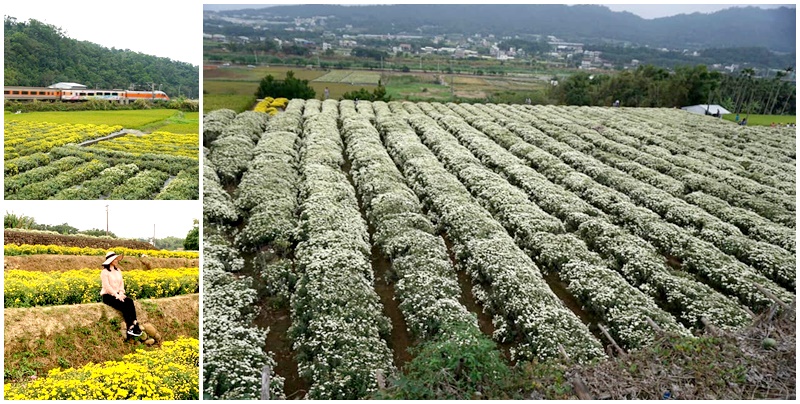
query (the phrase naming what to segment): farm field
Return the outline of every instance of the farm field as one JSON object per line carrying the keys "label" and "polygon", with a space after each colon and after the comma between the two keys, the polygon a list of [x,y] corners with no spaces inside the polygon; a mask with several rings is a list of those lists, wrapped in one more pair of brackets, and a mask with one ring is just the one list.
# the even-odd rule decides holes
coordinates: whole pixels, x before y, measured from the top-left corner
{"label": "farm field", "polygon": [[[199,114],[169,111],[155,110],[151,111],[114,111],[107,114],[98,114],[105,111],[47,112],[12,115],[15,119],[7,119],[4,126],[5,199],[197,199],[199,194],[198,156],[199,138]],[[79,123],[85,120],[96,122],[117,122],[113,124]],[[143,128],[146,132],[130,131],[131,127]],[[174,130],[179,132],[168,132],[162,128]]]}
{"label": "farm field", "polygon": [[[126,293],[135,299],[137,314],[145,332],[140,338],[125,339],[125,326],[121,313],[100,302],[99,264],[106,253],[96,254],[91,247],[76,245],[16,245],[6,237],[5,254],[21,248],[26,254],[11,257],[4,272],[4,387],[6,399],[129,399],[156,398],[189,399],[198,397],[199,272],[197,267],[179,267],[189,259],[197,260],[198,254],[186,252],[179,258],[158,250],[133,250],[115,246],[114,251],[127,251],[121,265],[125,269]],[[30,239],[50,240],[48,233],[15,231]],[[109,241],[101,238],[72,236],[87,243]],[[151,267],[143,264],[164,263],[166,268]],[[150,261],[141,255],[163,256]],[[81,264],[93,262],[89,270]],[[76,255],[76,250],[83,251],[85,255]]]}
{"label": "farm field", "polygon": [[377,72],[341,70],[333,70],[313,80],[317,82],[330,82],[341,83],[377,85],[381,77],[381,73]]}
{"label": "farm field", "polygon": [[[793,304],[796,297],[795,168],[795,131],[785,128],[745,127],[676,110],[436,103],[291,100],[284,112],[271,117],[254,112],[214,111],[204,117],[204,321],[204,396],[211,398],[258,397],[261,367],[268,364],[274,373],[271,387],[275,396],[348,399],[378,397],[390,390],[395,398],[426,397],[475,398],[474,393],[499,385],[509,365],[563,362],[569,367],[602,364],[661,345],[665,337],[704,344],[706,332],[735,332],[751,326],[760,313]],[[261,307],[257,313],[228,309],[234,293],[237,307]],[[457,384],[446,378],[447,374],[470,374],[469,381]],[[243,332],[231,335],[219,324],[237,324]],[[767,385],[758,386],[753,397],[769,397]],[[228,362],[243,355],[256,359],[246,364]]]}
{"label": "farm field", "polygon": [[[773,123],[786,125],[787,124],[796,124],[796,116],[786,115],[764,115],[750,114],[748,120],[748,125],[765,126],[769,126]],[[734,122],[736,114],[727,114],[723,115],[723,119]],[[740,119],[746,118],[747,114],[740,114]]]}
{"label": "farm field", "polygon": [[[189,115],[193,113],[183,113],[169,109],[156,109],[152,110],[132,110],[110,111],[79,111],[35,112],[20,114],[14,114],[6,111],[4,115],[5,122],[15,121],[30,122],[44,122],[58,124],[82,124],[120,126],[131,129],[140,129],[162,123],[180,114]],[[194,119],[196,119],[198,114],[194,113]]]}
{"label": "farm field", "polygon": [[[336,70],[328,72],[321,70],[309,70],[302,67],[290,67],[276,66],[266,67],[261,66],[250,69],[237,67],[231,67],[208,69],[203,69],[203,86],[204,90],[203,109],[205,114],[220,109],[230,109],[238,113],[251,110],[257,100],[254,95],[261,79],[270,73],[277,79],[284,79],[288,71],[293,71],[296,78],[303,80],[309,80],[309,84],[316,92],[317,98],[322,99],[324,95],[324,89],[328,87],[330,99],[339,99],[345,92],[356,91],[363,88],[372,91],[381,75],[373,72],[362,72],[347,70]],[[352,76],[361,80],[352,84],[348,81],[319,81],[323,76],[336,75]]]}

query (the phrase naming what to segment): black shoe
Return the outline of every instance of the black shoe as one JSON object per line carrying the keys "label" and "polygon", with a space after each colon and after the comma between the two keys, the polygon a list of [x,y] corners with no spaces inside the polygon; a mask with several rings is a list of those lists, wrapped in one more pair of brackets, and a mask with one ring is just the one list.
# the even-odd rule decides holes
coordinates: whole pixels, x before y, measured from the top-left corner
{"label": "black shoe", "polygon": [[142,332],[137,322],[132,328],[127,331],[128,334],[133,336],[136,337],[141,336]]}

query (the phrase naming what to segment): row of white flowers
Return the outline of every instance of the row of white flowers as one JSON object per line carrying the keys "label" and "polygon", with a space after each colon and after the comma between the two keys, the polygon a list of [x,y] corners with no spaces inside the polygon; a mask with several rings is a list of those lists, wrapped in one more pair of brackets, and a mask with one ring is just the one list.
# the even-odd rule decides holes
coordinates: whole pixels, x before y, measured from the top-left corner
{"label": "row of white flowers", "polygon": [[699,206],[718,217],[736,226],[744,233],[753,239],[773,244],[783,248],[793,253],[796,253],[796,231],[797,230],[776,224],[748,210],[731,206],[725,201],[699,191],[685,195],[684,199],[697,206]]}
{"label": "row of white flowers", "polygon": [[304,112],[304,106],[306,101],[302,99],[292,99],[288,103],[284,112],[271,117],[265,129],[270,132],[291,132],[300,135],[302,132],[302,115]]}
{"label": "row of white flowers", "polygon": [[345,141],[347,154],[352,164],[351,173],[369,221],[375,227],[374,242],[392,261],[392,270],[399,279],[394,286],[406,323],[414,336],[423,339],[429,339],[440,334],[453,335],[454,331],[468,327],[474,330],[470,335],[480,335],[476,316],[459,303],[460,290],[455,271],[448,257],[444,242],[436,233],[435,227],[423,213],[420,203],[413,191],[407,186],[401,174],[382,145],[378,132],[366,118],[352,110],[342,107],[342,134]]}
{"label": "row of white flowers", "polygon": [[[265,353],[264,347],[268,331],[253,326],[253,321],[257,313],[254,309],[258,296],[250,278],[237,278],[230,273],[242,270],[244,263],[237,251],[232,248],[222,235],[216,233],[213,228],[207,226],[204,230],[203,273],[203,382],[204,393],[216,399],[259,399],[261,389],[261,369],[267,364],[274,369],[276,364],[271,353]],[[270,384],[271,396],[279,398],[283,396],[283,385],[284,379],[273,372]]]}
{"label": "row of white flowers", "polygon": [[371,102],[365,101],[357,104],[354,103],[354,107],[355,107],[359,115],[375,123],[376,115]]}
{"label": "row of white flowers", "polygon": [[322,101],[315,99],[307,99],[305,103],[302,113],[302,118],[307,119],[311,117],[320,113],[322,106]]}
{"label": "row of white flowers", "polygon": [[753,284],[759,284],[790,302],[793,295],[735,259],[723,253],[711,244],[695,237],[676,225],[667,223],[656,214],[632,203],[626,195],[597,183],[584,175],[580,175],[558,159],[540,149],[526,154],[529,163],[536,162],[538,170],[553,180],[558,176],[563,185],[610,215],[613,221],[635,234],[647,240],[667,256],[675,257],[682,261],[682,266],[685,270],[700,275],[713,287],[738,298],[741,303],[757,311],[769,306],[772,302],[765,296],[756,290]]}
{"label": "row of white flowers", "polygon": [[221,185],[214,166],[207,157],[209,151],[204,146],[202,159],[203,169],[203,210],[204,222],[209,223],[232,223],[236,221],[239,216],[229,193],[225,191]]}
{"label": "row of white flowers", "polygon": [[[644,153],[657,156],[687,170],[677,174],[683,174],[678,178],[694,190],[700,190],[720,198],[735,206],[749,209],[777,223],[792,227],[795,225],[795,202],[793,197],[781,191],[722,170],[711,167],[702,160],[678,153],[687,151],[683,149],[665,147],[665,143],[674,144],[661,138],[660,133],[647,126],[639,126],[623,120],[607,121],[605,125],[618,131],[605,131],[603,135],[616,142],[640,149]],[[663,173],[671,175],[670,171]],[[658,170],[658,167],[650,167]]]}
{"label": "row of white flowers", "polygon": [[[669,193],[675,197],[682,198],[691,203],[702,208],[716,217],[734,225],[753,240],[770,243],[795,253],[795,233],[794,229],[776,224],[748,210],[731,206],[725,201],[698,191],[685,196],[683,183],[648,167],[658,167],[674,176],[681,177],[694,174],[683,168],[675,166],[663,159],[643,153],[632,147],[614,142],[595,132],[571,126],[569,132],[578,134],[592,144],[573,140],[574,135],[559,134],[558,139],[585,153],[591,154],[606,163],[627,173],[635,178]],[[592,147],[592,145],[612,153],[603,153]],[[604,129],[603,132],[610,131],[615,129]],[[644,161],[643,165],[637,162]]]}
{"label": "row of white flowers", "polygon": [[[702,209],[653,186],[642,182],[579,151],[573,149],[559,154],[554,154],[573,168],[589,176],[599,183],[614,189],[628,196],[633,202],[658,214],[666,220],[688,230],[694,235],[713,244],[722,251],[751,266],[766,276],[791,290],[795,288],[795,255],[777,246],[763,242],[755,241],[743,235],[738,228],[721,220]],[[561,151],[564,144],[577,143],[581,146],[593,147],[572,134],[582,129],[566,123],[571,133],[561,127],[550,124],[547,115],[542,113],[534,124],[539,131],[523,131],[523,139],[547,151]],[[572,143],[563,140],[572,137]]]}
{"label": "row of white flowers", "polygon": [[235,111],[228,109],[221,109],[210,112],[209,114],[203,116],[203,142],[206,147],[210,145],[215,140],[222,135],[223,131],[237,115]]}
{"label": "row of white flowers", "polygon": [[[666,330],[685,334],[685,329],[677,323],[673,317],[657,307],[653,299],[630,285],[617,273],[606,266],[598,255],[589,251],[584,243],[571,234],[565,234],[560,220],[544,212],[535,204],[530,201],[524,192],[507,182],[504,178],[488,169],[451,135],[439,128],[431,118],[416,114],[408,120],[416,129],[421,138],[452,173],[456,175],[486,209],[490,211],[515,239],[520,246],[529,253],[539,267],[559,275],[560,279],[567,284],[568,291],[576,297],[581,304],[607,324],[613,336],[627,348],[637,348],[651,343],[655,337],[655,331],[647,322],[648,317]],[[459,117],[440,115],[439,124],[454,133],[476,131]],[[433,105],[439,111],[455,114],[439,103]]]}
{"label": "row of white flowers", "polygon": [[[595,109],[589,109],[590,113],[580,116],[589,120],[581,120],[571,114],[572,110],[541,107],[527,109],[523,107],[513,107],[517,111],[524,110],[538,115],[542,113],[560,116],[584,126],[603,124],[603,131],[607,130],[627,141],[631,147],[639,147],[643,141],[659,154],[664,154],[668,160],[678,162],[687,168],[715,178],[719,177],[721,182],[727,181],[743,191],[752,193],[755,189],[757,195],[765,191],[783,197],[785,192],[778,189],[775,179],[760,175],[755,176],[760,180],[766,180],[771,184],[765,184],[753,178],[749,169],[754,162],[728,155],[729,159],[716,156],[709,151],[725,149],[702,128],[683,129],[679,121],[674,123],[674,115],[670,121],[667,115],[662,111],[643,123],[630,114],[613,114]],[[786,169],[794,165],[766,159],[772,163],[783,167],[776,167],[775,173],[787,178]],[[663,116],[664,122],[659,123],[659,116]],[[723,150],[717,153],[725,154]]]}
{"label": "row of white flowers", "polygon": [[[668,128],[678,133],[687,134],[692,139],[698,139],[702,144],[714,145],[715,149],[723,150],[735,155],[752,157],[761,156],[762,160],[771,160],[776,162],[794,164],[789,157],[791,151],[786,148],[794,143],[788,144],[785,135],[780,135],[780,130],[755,126],[737,126],[727,121],[709,119],[705,116],[691,114],[680,111],[650,108],[633,108],[625,110],[625,121],[640,128],[648,127],[660,132]],[[603,108],[590,107],[592,115],[615,119],[621,115]],[[676,141],[682,144],[683,138],[677,136]]]}
{"label": "row of white flowers", "polygon": [[420,141],[413,129],[403,120],[384,116],[377,121],[386,149],[401,169],[415,192],[435,215],[453,243],[456,256],[475,284],[473,293],[493,315],[496,328],[495,335],[497,339],[519,342],[512,350],[512,355],[519,359],[559,357],[559,344],[574,360],[583,361],[603,356],[601,345],[591,334],[586,326],[555,296],[530,258],[519,248],[501,225],[494,220],[488,212],[479,206],[458,179],[447,171],[431,152]]}
{"label": "row of white flowers", "polygon": [[678,275],[669,270],[663,257],[646,241],[625,231],[610,223],[606,215],[564,188],[549,181],[503,147],[490,139],[485,133],[491,133],[508,149],[521,140],[468,105],[462,106],[451,104],[452,109],[479,131],[462,130],[450,131],[488,167],[494,167],[508,177],[510,182],[526,191],[529,197],[546,211],[562,220],[569,231],[575,231],[588,246],[607,260],[608,265],[619,272],[630,283],[659,301],[663,300],[668,310],[685,324],[695,327],[701,326],[700,318],[705,316],[713,323],[724,328],[736,327],[745,323],[749,318],[746,312],[736,303],[711,288],[688,277]]}
{"label": "row of white flowers", "polygon": [[274,249],[281,250],[288,248],[291,243],[296,225],[295,213],[298,205],[298,187],[300,179],[297,150],[298,136],[291,132],[265,132],[254,151],[254,158],[236,190],[234,203],[247,219],[246,225],[235,240],[240,247],[255,249],[267,243]]}
{"label": "row of white flowers", "polygon": [[[577,172],[552,154],[519,139],[509,150],[544,175],[551,181],[562,185],[593,205],[607,213],[613,222],[648,241],[664,255],[674,257],[682,261],[682,269],[701,276],[713,287],[737,298],[743,304],[755,310],[760,310],[771,305],[771,300],[758,291],[752,284],[758,284],[787,301],[791,301],[794,295],[754,271],[749,267],[720,251],[708,242],[698,239],[679,227],[665,222],[657,214],[633,204],[626,195],[597,183],[587,176]],[[527,126],[514,123],[507,123],[506,128],[515,135],[526,137],[526,132],[536,130]],[[490,137],[495,140],[494,134],[487,132]]]}
{"label": "row of white flowers", "polygon": [[[683,114],[679,120],[675,120],[673,116],[669,116],[670,112],[659,109],[649,110],[632,109],[630,116],[639,117],[641,123],[652,122],[654,116],[662,127],[668,125],[691,135],[695,133],[710,134],[721,140],[715,148],[720,148],[719,144],[732,154],[751,158],[756,157],[760,160],[786,165],[793,166],[795,162],[795,154],[794,129],[773,128],[758,126],[731,127],[732,123],[710,120],[703,116]],[[706,135],[702,139],[707,140]]]}
{"label": "row of white flowers", "polygon": [[376,372],[381,371],[387,376],[394,372],[391,353],[384,340],[391,332],[390,320],[382,314],[382,307],[373,286],[373,275],[369,257],[370,247],[366,224],[360,214],[354,190],[339,166],[343,163],[341,140],[335,118],[330,114],[319,113],[310,117],[304,123],[300,169],[303,178],[300,195],[301,213],[298,234],[300,241],[295,251],[295,256],[299,278],[291,300],[292,324],[289,332],[294,341],[293,347],[297,353],[299,373],[313,382],[308,396],[317,399],[354,399],[362,397],[377,389]]}
{"label": "row of white flowers", "polygon": [[[735,176],[728,175],[726,181],[742,189],[756,182],[781,191],[786,194],[793,195],[795,189],[794,160],[786,155],[786,148],[794,150],[794,142],[785,142],[777,154],[773,151],[763,154],[760,150],[756,152],[753,148],[769,150],[770,146],[765,143],[768,133],[761,132],[765,139],[748,139],[757,142],[753,145],[747,145],[747,136],[740,136],[753,130],[760,131],[758,129],[730,127],[730,123],[724,133],[729,134],[733,133],[733,137],[724,144],[708,132],[716,126],[707,123],[701,125],[682,127],[683,118],[664,133],[658,132],[657,135],[671,142],[675,151],[687,157],[706,164]],[[730,149],[741,152],[740,148],[748,149],[748,155],[729,153]],[[650,125],[644,122],[640,129],[644,131],[651,130]],[[784,140],[793,138],[789,133],[780,137]],[[731,149],[728,145],[736,147]]]}
{"label": "row of white flowers", "polygon": [[242,174],[248,167],[253,157],[253,150],[265,128],[269,115],[251,111],[247,111],[238,115],[227,125],[223,129],[218,138],[211,143],[209,159],[215,167],[222,184],[236,183]]}

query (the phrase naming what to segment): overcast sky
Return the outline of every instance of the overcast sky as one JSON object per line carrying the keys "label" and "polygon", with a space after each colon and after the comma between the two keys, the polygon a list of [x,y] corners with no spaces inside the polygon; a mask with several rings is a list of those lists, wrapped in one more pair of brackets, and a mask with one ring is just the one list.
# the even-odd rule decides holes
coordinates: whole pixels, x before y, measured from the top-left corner
{"label": "overcast sky", "polygon": [[16,17],[19,22],[34,19],[59,27],[69,37],[73,39],[92,42],[109,48],[126,49],[150,55],[165,57],[199,66],[202,60],[202,44],[200,35],[202,31],[202,2],[197,0],[185,1],[157,1],[149,0],[127,1],[57,1],[5,0],[2,6],[4,16]]}
{"label": "overcast sky", "polygon": [[[667,4],[624,4],[592,3],[605,5],[613,11],[627,11],[647,19],[665,17],[680,14],[690,14],[695,12],[712,13],[726,8],[735,7],[755,6],[765,8],[774,8],[782,6],[795,7],[794,2],[787,1],[783,4],[754,4],[750,3],[732,4],[728,0],[715,5],[713,1],[705,1],[701,4],[684,0],[671,2]],[[205,4],[203,8],[212,10],[252,8],[256,5],[266,7],[271,6],[263,2],[246,0],[216,1],[207,0],[210,4]],[[381,4],[374,1],[359,2],[350,0],[346,3],[359,4]],[[418,3],[423,4],[427,2],[412,1],[408,2],[396,2],[390,1],[383,4]],[[526,1],[522,3],[555,3],[552,1]],[[312,3],[325,3],[336,4],[335,2],[325,1],[315,1]],[[519,3],[514,1],[503,1],[502,4],[513,3]],[[295,3],[290,1],[280,5],[289,5]],[[469,1],[463,1],[459,3],[474,3]],[[627,3],[623,1],[619,3]]]}
{"label": "overcast sky", "polygon": [[109,205],[109,231],[120,237],[129,238],[149,238],[153,236],[154,223],[156,238],[175,237],[184,238],[193,226],[193,219],[200,219],[202,211],[199,201],[122,201],[116,200],[102,201],[54,201],[3,201],[4,212],[33,217],[38,224],[57,225],[66,223],[81,230],[98,229],[104,230],[106,226],[106,205]]}

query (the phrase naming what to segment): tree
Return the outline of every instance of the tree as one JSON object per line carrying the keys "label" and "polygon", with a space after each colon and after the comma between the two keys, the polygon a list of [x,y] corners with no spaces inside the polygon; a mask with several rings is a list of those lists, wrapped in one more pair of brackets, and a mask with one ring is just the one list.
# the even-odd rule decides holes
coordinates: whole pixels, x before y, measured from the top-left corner
{"label": "tree", "polygon": [[24,215],[17,215],[13,213],[6,212],[4,219],[4,228],[9,229],[33,229],[36,224],[35,219],[32,217]]}
{"label": "tree", "polygon": [[281,97],[289,99],[297,98],[306,99],[310,99],[315,98],[316,92],[309,84],[309,80],[301,80],[294,77],[294,71],[287,71],[285,80],[276,80],[272,75],[268,75],[262,79],[255,95],[259,98],[263,98],[270,97],[277,98]]}
{"label": "tree", "polygon": [[387,95],[386,90],[379,79],[378,86],[371,92],[361,87],[358,91],[347,92],[343,94],[342,99],[347,99],[352,100],[357,99],[367,101],[382,101],[387,102],[391,100],[391,96]]}
{"label": "tree", "polygon": [[109,232],[108,235],[105,230],[99,229],[88,229],[90,230],[86,230],[78,232],[78,234],[84,234],[89,236],[102,237],[106,236],[107,235],[112,238],[117,238],[117,237],[113,232]]}
{"label": "tree", "polygon": [[199,251],[199,231],[198,222],[195,218],[194,223],[194,227],[188,232],[183,244],[185,250],[194,251]]}

